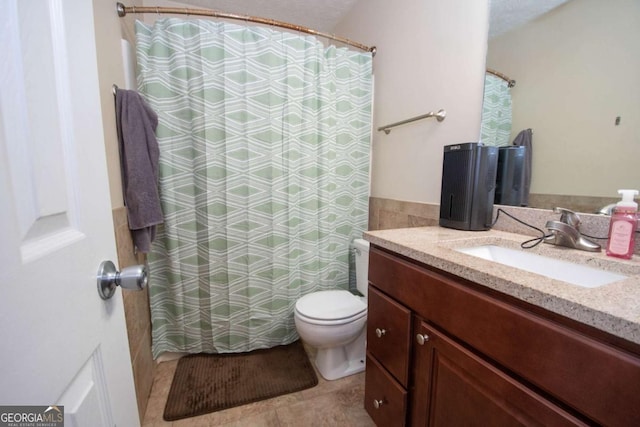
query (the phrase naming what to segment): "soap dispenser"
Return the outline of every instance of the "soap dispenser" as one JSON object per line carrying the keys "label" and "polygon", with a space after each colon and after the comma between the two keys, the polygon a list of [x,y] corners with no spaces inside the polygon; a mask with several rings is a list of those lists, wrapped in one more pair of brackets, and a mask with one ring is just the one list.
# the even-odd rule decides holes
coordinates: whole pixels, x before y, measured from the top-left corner
{"label": "soap dispenser", "polygon": [[638,206],[633,197],[639,194],[638,190],[618,190],[618,193],[622,195],[622,200],[616,204],[611,218],[606,253],[607,255],[626,259],[630,259],[633,255],[635,243],[635,236],[638,224]]}

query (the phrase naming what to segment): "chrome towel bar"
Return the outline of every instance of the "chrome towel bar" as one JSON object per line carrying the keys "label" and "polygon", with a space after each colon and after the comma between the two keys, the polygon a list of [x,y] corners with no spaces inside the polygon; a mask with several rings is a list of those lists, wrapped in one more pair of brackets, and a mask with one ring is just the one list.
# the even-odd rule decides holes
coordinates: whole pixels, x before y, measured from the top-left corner
{"label": "chrome towel bar", "polygon": [[446,117],[446,111],[443,109],[439,109],[436,113],[432,112],[419,116],[408,119],[394,123],[384,126],[378,128],[378,131],[384,131],[387,135],[391,132],[391,128],[402,125],[412,122],[428,118],[435,117],[438,122],[442,122]]}

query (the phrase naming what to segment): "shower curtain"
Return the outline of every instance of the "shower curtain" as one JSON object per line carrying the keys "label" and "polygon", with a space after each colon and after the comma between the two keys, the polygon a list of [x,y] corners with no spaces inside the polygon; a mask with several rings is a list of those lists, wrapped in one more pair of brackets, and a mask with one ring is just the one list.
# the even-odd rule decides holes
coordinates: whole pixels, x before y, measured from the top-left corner
{"label": "shower curtain", "polygon": [[486,73],[485,80],[483,104],[481,130],[481,140],[485,145],[496,146],[505,146],[510,145],[510,137],[512,125],[512,104],[510,90],[506,81],[492,74]]}
{"label": "shower curtain", "polygon": [[293,316],[295,301],[304,294],[323,289],[347,288],[349,277],[349,242],[360,236],[367,227],[372,93],[371,54],[325,46],[313,37],[276,31],[270,28],[240,26],[231,23],[161,18],[152,26],[136,23],[139,89],[160,117],[157,133],[160,149],[160,190],[165,222],[159,229],[149,257],[153,347],[154,357],[165,351],[190,352],[240,352],[289,343],[297,339]]}

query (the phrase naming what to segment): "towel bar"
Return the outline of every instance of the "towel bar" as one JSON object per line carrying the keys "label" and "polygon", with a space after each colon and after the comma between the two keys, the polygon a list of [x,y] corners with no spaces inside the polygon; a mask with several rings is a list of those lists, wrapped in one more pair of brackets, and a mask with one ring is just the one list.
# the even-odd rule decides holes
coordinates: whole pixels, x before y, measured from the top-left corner
{"label": "towel bar", "polygon": [[434,112],[430,112],[426,114],[401,121],[384,126],[378,128],[378,131],[384,131],[387,135],[391,132],[391,128],[412,122],[423,119],[432,117],[436,117],[437,121],[439,122],[443,121],[446,117],[446,111],[443,109],[441,109],[435,113]]}

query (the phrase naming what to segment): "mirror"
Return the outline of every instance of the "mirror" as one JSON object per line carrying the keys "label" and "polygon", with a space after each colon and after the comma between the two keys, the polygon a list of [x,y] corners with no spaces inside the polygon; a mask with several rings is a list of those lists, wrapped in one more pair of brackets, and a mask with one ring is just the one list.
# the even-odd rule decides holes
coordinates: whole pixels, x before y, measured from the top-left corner
{"label": "mirror", "polygon": [[560,206],[581,212],[594,213],[607,204],[618,200],[617,190],[623,188],[640,189],[640,48],[640,3],[636,0],[570,0],[530,21],[494,37],[490,33],[507,19],[512,21],[527,11],[526,1],[518,2],[515,11],[512,1],[510,13],[500,12],[506,1],[492,0],[491,20],[486,66],[517,81],[511,90],[513,120],[510,141],[523,129],[531,128],[533,132],[533,158],[530,207],[550,208]]}

